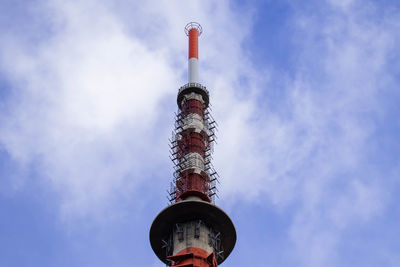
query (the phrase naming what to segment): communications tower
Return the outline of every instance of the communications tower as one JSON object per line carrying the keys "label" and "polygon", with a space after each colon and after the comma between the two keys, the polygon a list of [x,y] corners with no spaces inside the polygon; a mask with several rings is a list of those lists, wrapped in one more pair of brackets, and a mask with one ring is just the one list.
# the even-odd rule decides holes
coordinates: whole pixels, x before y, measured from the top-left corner
{"label": "communications tower", "polygon": [[228,215],[213,203],[217,192],[216,185],[218,176],[211,162],[215,137],[216,123],[210,114],[209,101],[209,93],[205,86],[201,85],[198,80],[198,38],[202,32],[202,28],[200,24],[192,22],[186,25],[185,32],[189,38],[188,75],[188,82],[179,89],[177,97],[178,112],[176,116],[175,127],[170,145],[171,151],[171,158],[174,164],[174,178],[168,193],[170,205],[160,212],[153,222],[150,231],[150,243],[157,257],[168,266],[183,267],[216,267],[226,259],[233,249],[236,241],[236,230]]}

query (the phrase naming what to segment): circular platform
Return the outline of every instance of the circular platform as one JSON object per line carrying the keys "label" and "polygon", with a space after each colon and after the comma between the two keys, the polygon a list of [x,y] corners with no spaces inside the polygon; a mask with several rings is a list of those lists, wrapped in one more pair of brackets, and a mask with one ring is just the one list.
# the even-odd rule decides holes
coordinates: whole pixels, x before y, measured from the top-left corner
{"label": "circular platform", "polygon": [[196,29],[198,32],[199,37],[202,33],[202,28],[200,24],[196,22],[189,22],[185,27],[185,34],[188,35],[189,35],[189,31],[192,29]]}
{"label": "circular platform", "polygon": [[229,216],[222,210],[216,206],[207,202],[201,201],[182,201],[167,207],[159,213],[153,222],[150,231],[150,242],[153,250],[160,260],[167,264],[165,252],[163,248],[162,249],[163,244],[162,240],[164,240],[171,234],[176,223],[181,223],[196,220],[202,220],[207,225],[211,227],[216,231],[221,232],[221,243],[223,247],[224,253],[223,259],[218,260],[218,264],[221,264],[229,255],[233,249],[236,242],[236,230]]}
{"label": "circular platform", "polygon": [[188,83],[180,87],[178,94],[177,101],[177,103],[179,108],[181,109],[181,103],[183,99],[184,95],[189,94],[193,92],[201,95],[204,101],[205,107],[206,108],[208,107],[209,103],[209,93],[205,86],[200,85],[202,84],[196,83]]}

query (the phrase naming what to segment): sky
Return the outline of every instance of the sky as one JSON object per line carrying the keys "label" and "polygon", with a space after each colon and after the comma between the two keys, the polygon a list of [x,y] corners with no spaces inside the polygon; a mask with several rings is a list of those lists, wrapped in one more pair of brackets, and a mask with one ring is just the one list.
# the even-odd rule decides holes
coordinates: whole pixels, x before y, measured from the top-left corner
{"label": "sky", "polygon": [[168,142],[173,126],[177,91],[187,80],[187,39],[183,27],[190,21],[200,22],[204,30],[200,40],[200,82],[210,90],[213,115],[220,126],[213,164],[220,174],[219,197],[215,202],[230,215],[236,227],[238,237],[235,249],[222,266],[295,267],[399,266],[400,258],[400,89],[400,2],[393,0],[280,0],[159,1],[109,0],[0,0],[0,267],[43,267],[164,266],[151,251],[148,234],[153,219],[167,204],[166,192],[172,179],[173,168],[169,159]]}

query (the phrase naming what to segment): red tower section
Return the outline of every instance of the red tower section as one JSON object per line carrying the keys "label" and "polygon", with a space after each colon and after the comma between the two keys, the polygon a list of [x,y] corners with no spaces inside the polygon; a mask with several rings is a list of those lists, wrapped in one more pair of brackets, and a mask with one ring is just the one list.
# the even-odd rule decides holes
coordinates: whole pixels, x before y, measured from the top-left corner
{"label": "red tower section", "polygon": [[161,261],[170,266],[216,267],[226,259],[233,249],[236,241],[236,231],[230,218],[219,208],[213,204],[217,190],[216,185],[218,175],[211,162],[211,155],[215,138],[216,123],[210,113],[209,104],[209,91],[198,82],[198,38],[202,32],[201,25],[192,22],[185,27],[185,31],[189,38],[188,83],[180,88],[177,97],[178,111],[176,115],[175,126],[171,141],[171,159],[174,164],[174,178],[169,191],[169,199],[171,204],[156,217],[150,229],[150,240],[152,248]]}
{"label": "red tower section", "polygon": [[[215,122],[211,118],[204,99],[208,99],[208,93],[205,88],[198,84],[187,84],[180,89],[180,97],[178,94],[179,107],[179,111],[176,117],[175,129],[171,143],[171,158],[175,166],[174,182],[170,192],[171,201],[180,201],[185,199],[189,196],[196,196],[205,201],[211,202],[216,192],[215,181],[217,181],[216,173],[211,164],[211,156],[215,126]],[[192,91],[199,88],[204,91],[200,94]]]}

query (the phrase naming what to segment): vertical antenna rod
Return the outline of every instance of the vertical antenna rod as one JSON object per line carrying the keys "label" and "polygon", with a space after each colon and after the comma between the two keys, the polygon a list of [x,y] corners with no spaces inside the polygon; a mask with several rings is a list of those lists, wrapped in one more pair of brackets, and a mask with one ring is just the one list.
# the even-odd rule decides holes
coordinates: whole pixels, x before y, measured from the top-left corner
{"label": "vertical antenna rod", "polygon": [[186,35],[189,37],[188,61],[188,82],[191,83],[198,83],[198,59],[199,61],[198,52],[198,38],[201,34],[202,32],[202,28],[200,24],[195,22],[191,22],[186,25],[185,30]]}

